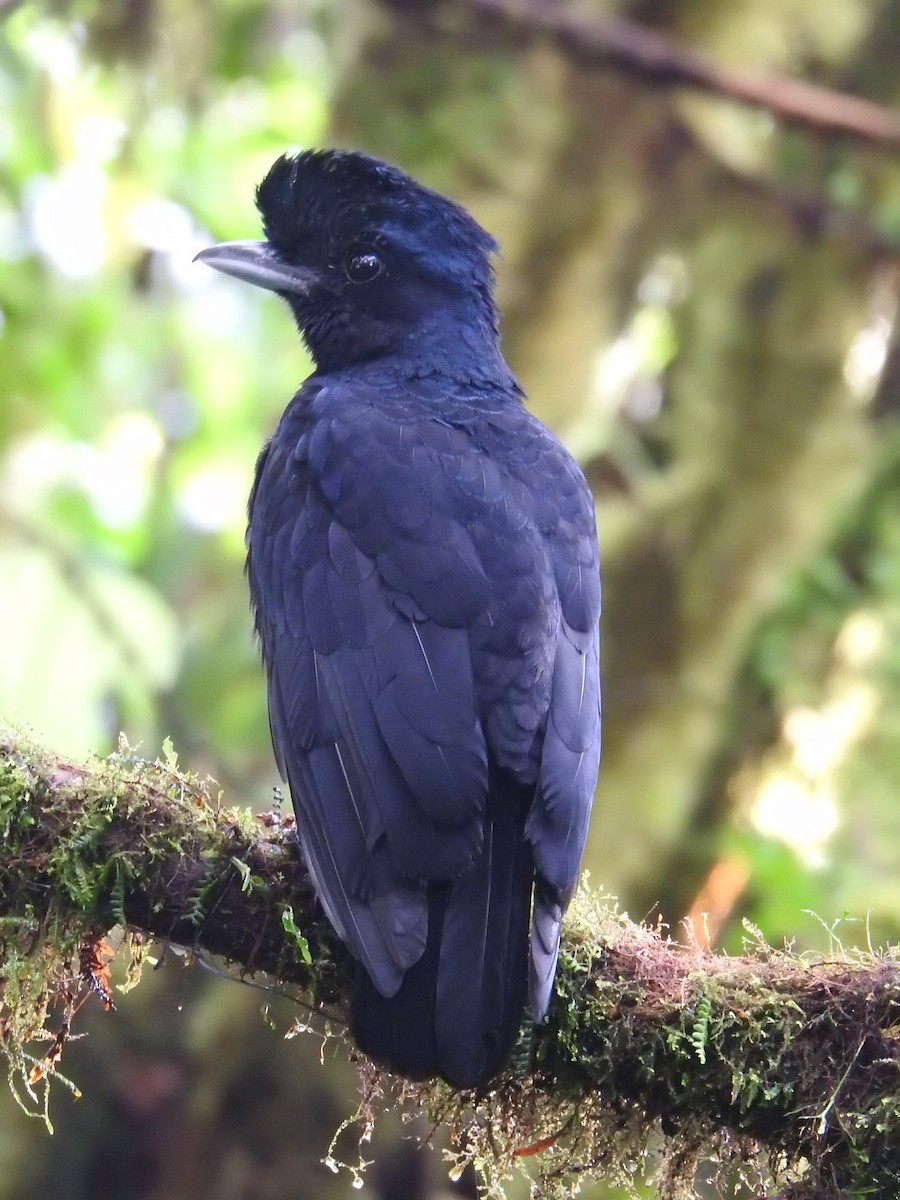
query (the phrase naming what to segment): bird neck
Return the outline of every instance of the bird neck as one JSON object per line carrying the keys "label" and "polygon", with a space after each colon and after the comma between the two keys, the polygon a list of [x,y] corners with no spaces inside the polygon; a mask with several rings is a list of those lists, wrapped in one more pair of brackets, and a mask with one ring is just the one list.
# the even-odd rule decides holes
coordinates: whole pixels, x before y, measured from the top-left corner
{"label": "bird neck", "polygon": [[501,352],[495,311],[492,305],[476,309],[465,307],[442,306],[419,314],[415,321],[383,320],[380,315],[360,313],[338,319],[315,311],[302,310],[296,311],[297,321],[320,376],[357,368],[388,374],[392,379],[443,378],[458,384],[484,387],[518,393],[520,389]]}
{"label": "bird neck", "polygon": [[502,354],[496,322],[491,313],[479,314],[479,319],[473,319],[471,312],[459,315],[450,310],[442,310],[424,317],[413,329],[403,332],[391,357],[412,376],[420,377],[424,375],[443,377],[462,383],[498,386],[517,390],[518,386]]}

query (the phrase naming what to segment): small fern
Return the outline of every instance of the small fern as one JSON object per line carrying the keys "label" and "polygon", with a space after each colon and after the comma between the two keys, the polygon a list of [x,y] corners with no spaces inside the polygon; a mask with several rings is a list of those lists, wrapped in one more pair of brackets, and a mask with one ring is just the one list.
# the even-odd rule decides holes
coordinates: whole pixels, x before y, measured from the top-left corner
{"label": "small fern", "polygon": [[76,906],[81,910],[86,912],[92,910],[95,905],[96,897],[96,888],[95,883],[83,861],[76,857],[72,857],[68,864],[64,877],[65,886]]}
{"label": "small fern", "polygon": [[535,1028],[533,1019],[528,1015],[523,1019],[519,1029],[510,1059],[510,1064],[514,1077],[520,1080],[525,1078],[531,1071],[533,1062],[535,1039]]}
{"label": "small fern", "polygon": [[187,896],[185,910],[185,916],[188,922],[196,928],[202,925],[206,914],[206,907],[205,902],[211,887],[213,878],[211,872],[207,871],[204,875],[199,877]]}
{"label": "small fern", "polygon": [[702,1065],[706,1065],[707,1057],[706,1053],[709,1037],[709,1025],[711,1013],[711,1001],[708,995],[703,995],[698,1002],[693,1024],[690,1035],[690,1040],[698,1059]]}
{"label": "small fern", "polygon": [[124,927],[127,923],[124,909],[125,883],[126,868],[117,860],[114,868],[115,874],[110,893],[110,911],[117,924]]}

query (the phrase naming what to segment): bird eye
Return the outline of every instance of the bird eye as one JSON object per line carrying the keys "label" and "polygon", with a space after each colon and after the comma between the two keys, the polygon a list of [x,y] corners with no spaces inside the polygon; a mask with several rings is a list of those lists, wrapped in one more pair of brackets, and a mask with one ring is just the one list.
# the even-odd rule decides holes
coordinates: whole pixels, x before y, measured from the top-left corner
{"label": "bird eye", "polygon": [[358,284],[363,284],[373,281],[383,270],[383,262],[376,253],[370,249],[352,251],[346,259],[345,268],[348,279],[352,282]]}

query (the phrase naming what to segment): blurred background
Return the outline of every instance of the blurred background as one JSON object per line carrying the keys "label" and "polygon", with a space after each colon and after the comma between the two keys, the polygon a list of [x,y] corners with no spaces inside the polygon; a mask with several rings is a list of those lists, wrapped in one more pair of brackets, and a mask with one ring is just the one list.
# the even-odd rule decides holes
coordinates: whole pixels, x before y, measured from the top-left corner
{"label": "blurred background", "polygon": [[[740,950],[746,917],[768,939],[821,951],[900,937],[900,333],[900,141],[835,134],[606,64],[468,0],[60,0],[39,5],[1,0],[0,34],[0,715],[30,725],[51,749],[77,756],[110,752],[120,731],[150,759],[170,735],[185,765],[216,777],[231,802],[269,808],[276,777],[242,571],[245,503],[257,451],[310,365],[280,302],[192,264],[193,254],[214,240],[259,236],[252,188],[285,149],[339,143],[386,157],[467,205],[503,245],[498,271],[506,352],[538,413],[578,456],[596,493],[604,571],[605,756],[586,866],[635,918],[662,919],[681,937],[684,916],[717,948]],[[257,1200],[349,1196],[353,1179],[323,1167],[332,1133],[356,1105],[356,1075],[343,1053],[310,1037],[281,1040],[297,1010],[171,957],[111,1014],[88,1013],[64,1066],[85,1096],[54,1091],[54,1137],[0,1094],[0,1200]],[[723,68],[758,72],[777,98],[779,72],[895,108],[900,100],[900,3],[894,0],[581,0],[588,22],[618,16],[684,46]],[[474,1193],[469,1179],[452,1185],[438,1151],[418,1150],[390,1116],[365,1150],[368,1194],[404,1200]],[[549,26],[576,11],[567,0],[529,5]]]}

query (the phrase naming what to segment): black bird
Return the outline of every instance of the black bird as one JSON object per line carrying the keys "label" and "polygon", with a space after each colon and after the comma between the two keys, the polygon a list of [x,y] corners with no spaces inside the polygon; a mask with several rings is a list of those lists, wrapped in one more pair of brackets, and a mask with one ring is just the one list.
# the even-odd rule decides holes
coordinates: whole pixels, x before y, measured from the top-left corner
{"label": "black bird", "polygon": [[501,1069],[514,1043],[528,992],[535,1021],[547,1014],[556,967],[561,919],[577,882],[599,762],[599,578],[593,501],[581,472],[554,436],[524,409],[522,391],[501,355],[490,257],[497,245],[464,209],[389,165],[360,153],[325,150],[278,158],[256,192],[267,240],[216,245],[197,256],[210,266],[280,294],[288,303],[317,368],[292,400],[259,459],[249,509],[247,568],[257,631],[268,675],[270,725],[277,764],[290,786],[308,866],[327,916],[360,963],[350,1029],[362,1051],[399,1074],[421,1079],[438,1073],[456,1086],[479,1086]]}

